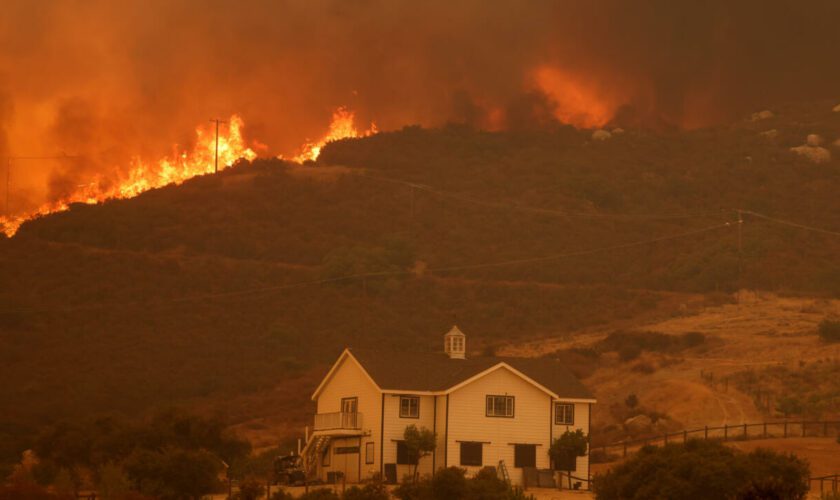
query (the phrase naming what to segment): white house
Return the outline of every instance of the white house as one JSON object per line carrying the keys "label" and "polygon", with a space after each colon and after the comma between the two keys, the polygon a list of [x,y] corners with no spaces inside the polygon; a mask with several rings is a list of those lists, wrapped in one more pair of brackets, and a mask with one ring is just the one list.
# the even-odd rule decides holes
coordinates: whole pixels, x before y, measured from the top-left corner
{"label": "white house", "polygon": [[[348,482],[356,482],[378,473],[388,480],[399,480],[411,471],[402,439],[405,428],[412,424],[432,430],[438,435],[435,453],[420,460],[418,469],[421,474],[430,474],[442,467],[459,466],[473,473],[486,466],[505,467],[513,484],[523,483],[523,468],[550,469],[551,465],[548,454],[549,444],[567,430],[582,429],[588,436],[592,404],[596,402],[591,393],[558,361],[545,358],[466,357],[466,337],[456,326],[444,336],[444,352],[403,352],[345,348],[311,397],[317,406],[313,427],[307,429],[307,440],[303,455],[309,474],[328,482],[341,472]],[[574,475],[583,478],[589,477],[589,455],[578,458]]]}

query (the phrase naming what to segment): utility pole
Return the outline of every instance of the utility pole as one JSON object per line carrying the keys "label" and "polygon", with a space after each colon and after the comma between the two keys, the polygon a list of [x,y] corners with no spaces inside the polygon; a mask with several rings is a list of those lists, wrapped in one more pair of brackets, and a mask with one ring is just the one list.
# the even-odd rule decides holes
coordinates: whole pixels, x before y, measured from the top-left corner
{"label": "utility pole", "polygon": [[737,302],[740,308],[741,298],[741,288],[743,284],[743,277],[742,279],[743,271],[743,238],[742,234],[743,222],[743,211],[740,209],[737,210],[737,228],[738,232],[737,236],[738,252],[738,295]]}
{"label": "utility pole", "polygon": [[218,173],[219,148],[219,127],[220,123],[227,123],[226,121],[216,118],[209,121],[215,123],[215,162],[214,173]]}

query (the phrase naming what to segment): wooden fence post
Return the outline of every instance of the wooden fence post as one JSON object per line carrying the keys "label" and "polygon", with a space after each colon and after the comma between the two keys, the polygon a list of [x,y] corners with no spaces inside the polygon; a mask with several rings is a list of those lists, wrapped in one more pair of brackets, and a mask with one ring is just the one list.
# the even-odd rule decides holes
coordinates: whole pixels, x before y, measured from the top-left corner
{"label": "wooden fence post", "polygon": [[744,439],[747,439],[748,436],[747,425],[748,424],[744,423],[743,430],[743,435]]}
{"label": "wooden fence post", "polygon": [[708,440],[708,425],[705,425],[704,428],[704,439],[707,440]]}
{"label": "wooden fence post", "polygon": [[728,424],[725,424],[724,427],[724,440],[725,442],[728,438]]}
{"label": "wooden fence post", "polygon": [[684,441],[682,442],[686,443],[687,441],[687,432],[688,434],[687,430],[685,430],[683,431],[683,435]]}

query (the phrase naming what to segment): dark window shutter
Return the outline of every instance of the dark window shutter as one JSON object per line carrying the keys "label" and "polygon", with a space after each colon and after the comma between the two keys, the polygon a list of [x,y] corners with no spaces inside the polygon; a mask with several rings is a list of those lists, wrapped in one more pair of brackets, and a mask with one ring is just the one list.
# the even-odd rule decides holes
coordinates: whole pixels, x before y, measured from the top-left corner
{"label": "dark window shutter", "polygon": [[404,441],[397,441],[397,464],[404,465],[417,465],[417,459],[412,461],[410,456],[409,451]]}
{"label": "dark window shutter", "polygon": [[474,442],[464,442],[460,444],[460,452],[461,454],[460,465],[465,466],[483,466],[483,459],[482,455],[483,449],[482,443]]}
{"label": "dark window shutter", "polygon": [[514,466],[518,468],[529,467],[536,467],[536,445],[520,444],[515,445]]}

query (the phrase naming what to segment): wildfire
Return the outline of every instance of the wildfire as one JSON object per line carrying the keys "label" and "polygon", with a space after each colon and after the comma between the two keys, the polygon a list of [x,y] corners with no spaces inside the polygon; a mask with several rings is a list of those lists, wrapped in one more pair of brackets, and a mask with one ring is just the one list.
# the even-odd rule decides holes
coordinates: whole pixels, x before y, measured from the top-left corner
{"label": "wildfire", "polygon": [[[193,177],[214,172],[216,145],[215,126],[207,125],[196,128],[197,141],[191,152],[183,151],[150,164],[138,157],[134,158],[127,172],[113,176],[98,176],[89,183],[78,186],[77,190],[65,198],[47,203],[28,213],[12,214],[0,217],[0,231],[11,237],[25,220],[68,209],[71,204],[76,203],[94,204],[110,199],[129,198],[148,190],[172,184],[179,184]],[[237,115],[232,115],[227,126],[219,130],[218,145],[219,170],[226,168],[240,158],[251,159],[256,158],[256,153],[247,147],[242,135],[243,120]]]}
{"label": "wildfire", "polygon": [[561,121],[579,127],[589,128],[602,126],[611,119],[620,103],[617,98],[604,92],[591,82],[585,80],[578,76],[553,67],[543,66],[536,70],[534,76],[537,86],[556,102],[555,116]]}
{"label": "wildfire", "polygon": [[324,145],[330,142],[347,138],[366,137],[377,133],[377,128],[375,123],[371,123],[370,127],[367,131],[359,132],[355,126],[355,113],[349,110],[345,107],[340,107],[333,112],[331,123],[327,134],[319,140],[315,142],[307,142],[300,149],[300,153],[292,160],[301,163],[308,160],[315,161],[318,157]]}

